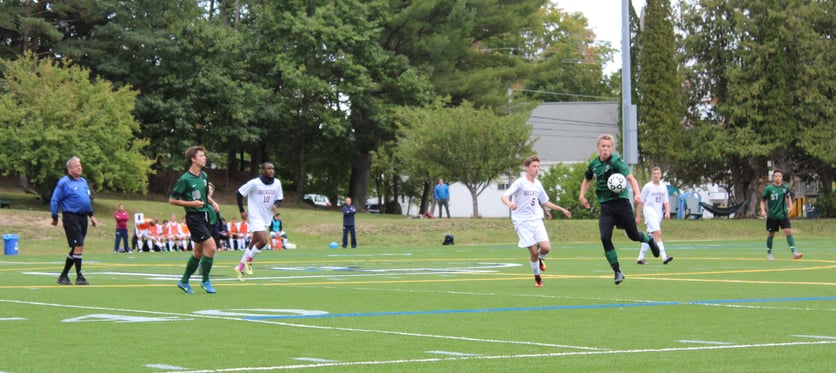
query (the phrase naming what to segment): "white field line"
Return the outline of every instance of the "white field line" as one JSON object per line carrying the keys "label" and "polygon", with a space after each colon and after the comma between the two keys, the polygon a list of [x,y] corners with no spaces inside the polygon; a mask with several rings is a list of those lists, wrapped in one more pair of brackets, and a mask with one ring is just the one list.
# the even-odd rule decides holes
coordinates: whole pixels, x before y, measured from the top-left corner
{"label": "white field line", "polygon": [[827,336],[809,335],[791,335],[794,337],[806,338],[819,339],[832,340],[836,340],[836,336]]}
{"label": "white field line", "polygon": [[16,300],[0,299],[0,303],[8,303],[61,308],[70,308],[102,311],[134,313],[197,318],[217,319],[231,321],[259,323],[273,325],[322,330],[332,330],[349,332],[368,333],[422,338],[441,339],[473,342],[518,345],[524,345],[557,348],[565,348],[582,350],[599,351],[603,349],[585,346],[579,346],[523,341],[500,340],[454,336],[379,330],[323,326],[299,324],[269,320],[254,320],[237,317],[196,314],[197,313],[188,314],[154,311],[122,309],[116,308],[59,304]]}
{"label": "white field line", "polygon": [[677,342],[684,343],[700,344],[719,345],[732,345],[735,343],[728,342],[714,341],[694,340],[677,340]]}
{"label": "white field line", "polygon": [[756,348],[785,347],[811,345],[836,344],[836,341],[816,341],[812,342],[788,342],[752,344],[670,348],[623,350],[589,351],[531,354],[507,355],[463,356],[455,357],[412,359],[380,360],[327,363],[300,365],[287,365],[263,367],[244,367],[185,371],[184,373],[214,373],[248,371],[267,371],[356,366],[371,366],[413,364],[455,361],[478,360],[521,359],[575,356],[608,355],[619,355],[649,353],[702,351],[709,350],[742,349]]}
{"label": "white field line", "polygon": [[753,309],[778,310],[805,311],[813,311],[818,312],[823,311],[828,312],[836,312],[836,309],[822,308],[796,307],[785,307],[763,306],[742,305],[738,304],[728,304],[706,303],[696,303],[692,305],[697,305],[713,307],[723,307],[732,308]]}

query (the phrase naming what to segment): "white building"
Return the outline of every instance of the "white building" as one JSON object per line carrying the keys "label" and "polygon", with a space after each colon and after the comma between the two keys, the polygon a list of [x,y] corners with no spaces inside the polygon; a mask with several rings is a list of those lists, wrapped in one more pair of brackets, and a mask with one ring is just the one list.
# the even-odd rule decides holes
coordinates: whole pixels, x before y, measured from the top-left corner
{"label": "white building", "polygon": [[[619,102],[559,102],[557,103],[545,103],[536,107],[527,121],[532,127],[532,137],[536,139],[534,149],[541,159],[541,172],[558,163],[568,164],[587,161],[596,151],[597,137],[603,133],[609,133],[620,139],[618,123],[619,113]],[[500,202],[500,196],[512,182],[523,174],[523,167],[521,163],[518,174],[502,177],[484,190],[478,198],[479,213],[483,217],[509,217],[509,209]],[[464,185],[453,182],[450,186],[450,212],[453,217],[473,217],[472,196]],[[434,207],[433,215],[438,215],[438,208]],[[580,188],[581,180],[578,179],[576,188]]]}

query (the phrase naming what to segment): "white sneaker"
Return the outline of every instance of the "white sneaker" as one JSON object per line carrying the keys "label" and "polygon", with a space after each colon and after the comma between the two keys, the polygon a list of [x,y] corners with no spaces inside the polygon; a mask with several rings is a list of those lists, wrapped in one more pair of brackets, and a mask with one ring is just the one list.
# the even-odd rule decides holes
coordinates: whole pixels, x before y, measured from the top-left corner
{"label": "white sneaker", "polygon": [[772,254],[768,254],[767,259],[768,260],[774,260],[774,258]]}

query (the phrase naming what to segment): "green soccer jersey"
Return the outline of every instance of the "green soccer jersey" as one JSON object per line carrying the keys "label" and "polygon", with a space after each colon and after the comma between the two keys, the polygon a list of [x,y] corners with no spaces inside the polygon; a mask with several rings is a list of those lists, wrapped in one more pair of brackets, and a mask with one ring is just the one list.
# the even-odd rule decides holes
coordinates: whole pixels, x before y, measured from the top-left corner
{"label": "green soccer jersey", "polygon": [[205,212],[213,214],[213,208],[208,202],[208,177],[206,173],[201,171],[200,175],[195,175],[188,171],[179,178],[174,187],[171,197],[174,199],[178,199],[186,201],[194,201],[198,200],[203,201],[203,208],[185,207],[186,213],[199,212]]}
{"label": "green soccer jersey", "polygon": [[610,191],[607,185],[607,181],[610,175],[614,173],[619,173],[625,176],[629,175],[630,171],[625,162],[616,154],[612,154],[610,158],[605,161],[601,161],[599,156],[590,161],[585,176],[586,180],[591,180],[595,179],[595,189],[599,204],[615,200],[620,198],[629,199],[629,194],[626,187],[619,193],[614,193]]}
{"label": "green soccer jersey", "polygon": [[791,195],[788,186],[783,184],[779,186],[772,184],[766,186],[762,195],[762,200],[767,202],[767,217],[773,219],[783,219],[788,217],[788,207],[786,204],[786,198]]}

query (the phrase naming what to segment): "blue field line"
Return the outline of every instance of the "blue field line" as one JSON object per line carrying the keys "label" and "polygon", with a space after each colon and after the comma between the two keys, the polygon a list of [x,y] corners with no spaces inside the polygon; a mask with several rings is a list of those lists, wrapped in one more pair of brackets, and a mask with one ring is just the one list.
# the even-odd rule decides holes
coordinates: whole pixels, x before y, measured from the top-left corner
{"label": "blue field line", "polygon": [[742,299],[713,300],[697,301],[684,301],[629,303],[603,304],[526,307],[507,307],[478,309],[446,310],[406,311],[355,313],[333,314],[253,316],[241,318],[245,320],[293,319],[352,317],[392,316],[415,315],[425,315],[448,314],[505,312],[524,311],[543,311],[577,309],[598,309],[636,307],[711,304],[724,303],[752,303],[775,302],[836,300],[836,296],[819,297],[776,298]]}

